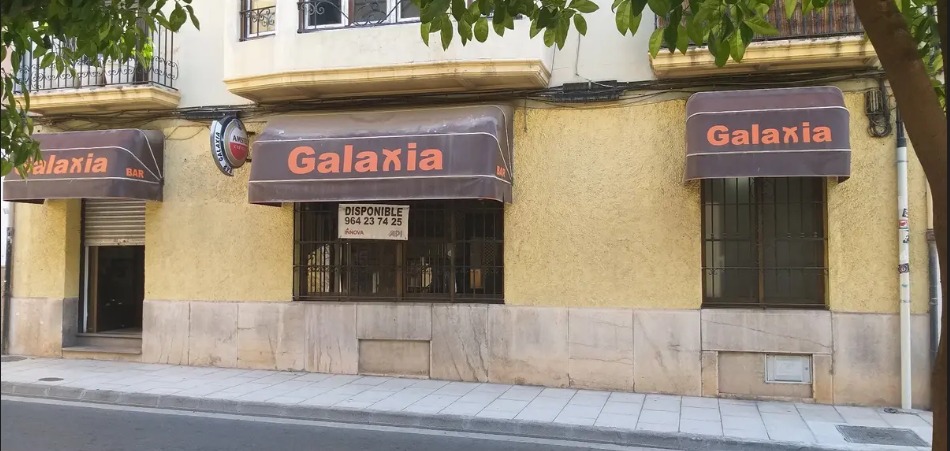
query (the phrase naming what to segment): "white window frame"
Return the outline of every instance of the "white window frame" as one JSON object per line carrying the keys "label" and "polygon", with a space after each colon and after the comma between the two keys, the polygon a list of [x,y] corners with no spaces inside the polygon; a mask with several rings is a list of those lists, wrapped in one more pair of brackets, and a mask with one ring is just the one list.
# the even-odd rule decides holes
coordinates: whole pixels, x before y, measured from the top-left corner
{"label": "white window frame", "polygon": [[[310,23],[310,19],[311,15],[302,10],[301,14],[306,14],[304,18],[304,30],[315,30],[333,28],[346,28],[352,26],[352,21],[350,8],[351,6],[351,0],[341,0],[341,23],[332,24],[316,25]],[[410,23],[413,22],[419,22],[421,14],[420,10],[420,16],[402,18],[401,1],[410,1],[408,0],[385,0],[386,4],[385,12],[391,12],[395,7],[395,13],[387,15],[387,19],[380,24]]]}
{"label": "white window frame", "polygon": [[[273,8],[275,13],[274,20],[273,30],[253,33],[251,31],[251,19],[249,14],[245,14],[244,21],[244,35],[242,36],[242,40],[246,40],[269,36],[276,34],[276,31],[278,27],[276,11],[277,7],[277,2],[272,6],[266,8]],[[242,0],[242,12],[252,11],[253,1],[255,0]]]}
{"label": "white window frame", "polygon": [[[415,17],[411,17],[405,18],[402,17],[402,11],[400,3],[405,2],[410,2],[410,0],[391,0],[397,3],[396,8],[396,22],[402,23],[413,22],[419,22],[421,19],[421,8],[420,11],[420,15]],[[467,3],[471,3],[468,0]]]}
{"label": "white window frame", "polygon": [[344,28],[350,26],[349,20],[350,0],[340,0],[341,5],[340,9],[341,19],[340,23],[332,24],[315,25],[310,23],[310,19],[311,15],[305,11],[301,11],[301,13],[305,13],[304,22],[304,30],[315,30],[331,28]]}

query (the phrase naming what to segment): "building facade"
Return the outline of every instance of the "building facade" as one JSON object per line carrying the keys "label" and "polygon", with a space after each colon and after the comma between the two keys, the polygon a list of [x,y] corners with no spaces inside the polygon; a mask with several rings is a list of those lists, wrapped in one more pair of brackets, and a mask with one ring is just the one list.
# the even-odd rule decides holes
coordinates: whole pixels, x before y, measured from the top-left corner
{"label": "building facade", "polygon": [[440,379],[828,403],[892,406],[901,405],[899,226],[910,226],[909,248],[913,407],[929,407],[931,359],[927,245],[928,191],[923,171],[910,151],[907,216],[897,210],[896,124],[872,49],[847,3],[811,19],[783,22],[781,39],[753,43],[742,62],[718,70],[704,48],[649,58],[647,20],[634,38],[617,34],[608,7],[593,14],[588,36],[571,36],[563,50],[548,49],[520,20],[506,36],[444,51],[422,44],[411,7],[395,3],[229,0],[225,5],[195,4],[203,29],[158,34],[153,66],[114,63],[83,67],[77,79],[30,69],[32,110],[43,115],[38,136],[45,156],[25,181],[7,177],[2,196],[15,204],[10,349],[15,354],[355,374],[389,374]]}

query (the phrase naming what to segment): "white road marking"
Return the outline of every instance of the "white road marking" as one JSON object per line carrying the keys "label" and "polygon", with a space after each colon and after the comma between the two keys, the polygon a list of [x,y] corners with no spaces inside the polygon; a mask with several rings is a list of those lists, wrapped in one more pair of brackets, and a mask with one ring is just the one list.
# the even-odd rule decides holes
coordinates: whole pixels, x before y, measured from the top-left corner
{"label": "white road marking", "polygon": [[143,407],[125,406],[35,398],[31,398],[2,395],[0,400],[4,401],[87,408],[104,410],[156,414],[263,423],[357,430],[389,433],[410,434],[451,438],[462,438],[502,442],[524,443],[562,447],[610,451],[665,451],[660,449],[575,441],[477,433],[445,431],[416,428],[319,421],[213,413]]}

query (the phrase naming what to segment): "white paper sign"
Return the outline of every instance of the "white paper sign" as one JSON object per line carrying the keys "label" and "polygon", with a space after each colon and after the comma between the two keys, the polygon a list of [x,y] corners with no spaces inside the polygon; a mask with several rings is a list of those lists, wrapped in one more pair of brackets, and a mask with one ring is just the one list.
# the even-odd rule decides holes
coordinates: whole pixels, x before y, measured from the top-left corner
{"label": "white paper sign", "polygon": [[339,237],[345,239],[398,240],[408,240],[408,230],[409,206],[401,205],[355,204],[339,204],[338,225]]}

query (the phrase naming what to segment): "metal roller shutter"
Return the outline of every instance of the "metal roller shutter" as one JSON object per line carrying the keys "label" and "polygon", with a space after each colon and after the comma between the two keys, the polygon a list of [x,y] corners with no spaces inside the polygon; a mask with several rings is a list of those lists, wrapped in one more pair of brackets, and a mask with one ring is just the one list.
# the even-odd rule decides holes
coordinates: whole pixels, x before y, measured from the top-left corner
{"label": "metal roller shutter", "polygon": [[83,201],[83,221],[84,241],[86,246],[132,246],[145,244],[145,202],[138,200],[88,199]]}

